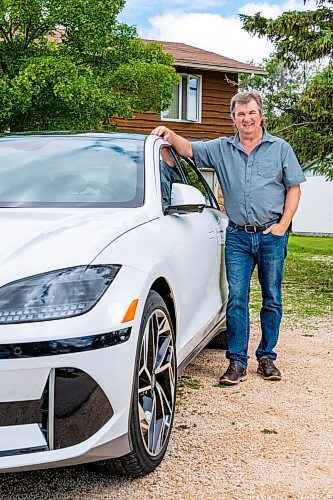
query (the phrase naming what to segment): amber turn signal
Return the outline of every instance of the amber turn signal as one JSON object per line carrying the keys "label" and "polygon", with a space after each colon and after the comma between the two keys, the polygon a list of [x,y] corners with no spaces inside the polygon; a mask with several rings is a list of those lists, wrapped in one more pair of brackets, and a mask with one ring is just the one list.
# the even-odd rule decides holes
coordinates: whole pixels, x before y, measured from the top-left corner
{"label": "amber turn signal", "polygon": [[128,322],[133,320],[135,316],[136,308],[137,310],[138,299],[136,299],[132,301],[127,310],[122,320],[122,323]]}

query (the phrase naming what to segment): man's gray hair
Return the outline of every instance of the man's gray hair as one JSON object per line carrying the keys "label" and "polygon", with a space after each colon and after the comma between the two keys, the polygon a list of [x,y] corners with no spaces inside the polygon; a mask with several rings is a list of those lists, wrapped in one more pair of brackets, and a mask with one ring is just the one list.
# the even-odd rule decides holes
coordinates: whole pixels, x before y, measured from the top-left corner
{"label": "man's gray hair", "polygon": [[264,115],[262,98],[259,92],[255,91],[245,91],[243,92],[239,92],[232,97],[230,104],[230,113],[233,120],[235,120],[235,110],[237,104],[242,105],[247,105],[252,99],[256,102],[260,114],[264,119]]}

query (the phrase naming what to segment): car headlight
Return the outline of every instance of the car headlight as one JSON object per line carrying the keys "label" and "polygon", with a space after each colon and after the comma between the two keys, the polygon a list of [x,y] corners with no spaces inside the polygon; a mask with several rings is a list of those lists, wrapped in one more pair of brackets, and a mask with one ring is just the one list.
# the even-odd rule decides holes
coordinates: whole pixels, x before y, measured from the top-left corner
{"label": "car headlight", "polygon": [[0,323],[6,324],[42,321],[66,318],[80,315],[86,313],[97,303],[114,279],[121,266],[117,265],[101,265],[97,266],[83,266],[63,269],[30,277],[7,284],[0,288]]}

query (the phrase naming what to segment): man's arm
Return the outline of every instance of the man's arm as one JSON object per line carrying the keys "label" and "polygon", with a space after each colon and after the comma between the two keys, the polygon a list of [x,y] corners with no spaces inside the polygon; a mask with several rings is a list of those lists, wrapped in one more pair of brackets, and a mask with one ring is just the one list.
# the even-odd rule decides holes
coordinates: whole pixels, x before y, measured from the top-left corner
{"label": "man's arm", "polygon": [[286,195],[284,212],[279,223],[272,225],[263,232],[263,234],[267,234],[271,232],[276,235],[282,236],[288,228],[293,217],[298,207],[299,201],[301,196],[301,192],[300,185],[296,185],[289,188]]}
{"label": "man's arm", "polygon": [[191,142],[180,136],[171,130],[164,126],[159,126],[150,133],[161,137],[170,144],[171,144],[180,156],[184,156],[188,157],[193,158],[193,154]]}

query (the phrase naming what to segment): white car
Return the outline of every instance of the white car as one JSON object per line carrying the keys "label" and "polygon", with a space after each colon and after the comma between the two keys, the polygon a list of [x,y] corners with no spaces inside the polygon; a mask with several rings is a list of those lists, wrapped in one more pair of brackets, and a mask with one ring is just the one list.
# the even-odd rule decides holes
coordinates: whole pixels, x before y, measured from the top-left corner
{"label": "white car", "polygon": [[201,349],[224,329],[227,288],[224,271],[223,247],[227,222],[206,182],[190,161],[179,157],[170,146],[159,137],[126,134],[96,133],[74,134],[43,134],[7,136],[0,138],[0,260],[0,468],[2,472],[61,466],[86,462],[97,462],[96,466],[108,472],[137,476],[151,472],[162,460],[169,440],[175,408],[176,377]]}

